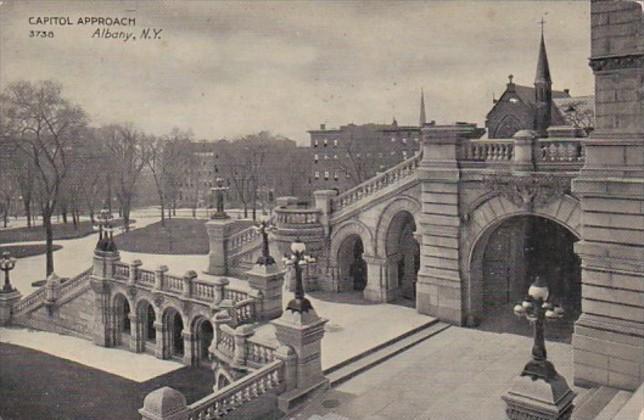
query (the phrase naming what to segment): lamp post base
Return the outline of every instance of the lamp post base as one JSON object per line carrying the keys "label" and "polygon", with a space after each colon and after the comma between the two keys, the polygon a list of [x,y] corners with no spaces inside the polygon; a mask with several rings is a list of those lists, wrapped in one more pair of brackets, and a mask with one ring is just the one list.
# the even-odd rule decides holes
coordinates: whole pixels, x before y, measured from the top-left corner
{"label": "lamp post base", "polygon": [[533,379],[528,376],[520,376],[514,379],[512,385],[502,398],[506,403],[506,416],[511,420],[569,420],[574,407],[573,402],[576,395],[570,388],[564,378],[555,372],[555,376],[547,381],[541,378]]}
{"label": "lamp post base", "polygon": [[293,298],[288,304],[286,309],[295,312],[303,313],[313,309],[313,308],[309,300],[305,298]]}

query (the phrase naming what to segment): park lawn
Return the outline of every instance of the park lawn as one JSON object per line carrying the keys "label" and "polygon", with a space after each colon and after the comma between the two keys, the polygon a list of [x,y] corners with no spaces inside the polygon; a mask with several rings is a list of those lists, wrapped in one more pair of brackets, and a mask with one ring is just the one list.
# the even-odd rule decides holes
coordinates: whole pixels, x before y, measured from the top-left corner
{"label": "park lawn", "polygon": [[[0,256],[4,252],[9,252],[12,257],[17,258],[22,258],[45,254],[46,250],[46,244],[36,244],[34,245],[22,245],[0,246]],[[53,251],[56,251],[62,248],[62,246],[54,244],[53,247]]]}
{"label": "park lawn", "polygon": [[211,369],[184,367],[141,383],[31,349],[6,343],[0,343],[0,394],[2,398],[0,405],[0,418],[7,420],[34,419],[135,420],[142,418],[137,411],[143,404],[143,400],[148,393],[163,386],[171,386],[184,394],[189,404],[205,396],[212,392],[213,377]]}
{"label": "park lawn", "polygon": [[118,249],[133,252],[160,254],[181,254],[206,255],[209,251],[209,242],[205,224],[207,220],[193,219],[183,219],[177,218],[166,220],[164,227],[160,221],[139,229],[123,233],[115,237]]}
{"label": "park lawn", "polygon": [[[24,227],[2,230],[0,230],[0,243],[26,242],[31,241],[45,241],[45,230],[41,223],[31,227]],[[62,223],[54,223],[52,226],[54,240],[76,239],[87,236],[95,232],[91,221],[82,221],[75,227],[71,222],[66,224]],[[119,226],[123,223],[119,218],[112,223],[115,227]],[[135,220],[130,220],[130,223],[135,223]]]}

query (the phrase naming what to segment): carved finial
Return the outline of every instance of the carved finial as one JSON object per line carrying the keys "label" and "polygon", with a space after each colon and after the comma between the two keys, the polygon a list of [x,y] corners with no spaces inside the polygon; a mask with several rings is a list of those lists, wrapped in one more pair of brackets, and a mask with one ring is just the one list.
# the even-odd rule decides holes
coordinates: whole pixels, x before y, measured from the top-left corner
{"label": "carved finial", "polygon": [[544,26],[546,22],[544,18],[547,13],[547,12],[542,16],[541,20],[537,23],[539,23],[541,27],[541,33],[543,36],[544,30]]}
{"label": "carved finial", "polygon": [[513,76],[514,78],[513,74],[509,74],[511,75],[508,75],[509,83],[512,84],[513,82]]}

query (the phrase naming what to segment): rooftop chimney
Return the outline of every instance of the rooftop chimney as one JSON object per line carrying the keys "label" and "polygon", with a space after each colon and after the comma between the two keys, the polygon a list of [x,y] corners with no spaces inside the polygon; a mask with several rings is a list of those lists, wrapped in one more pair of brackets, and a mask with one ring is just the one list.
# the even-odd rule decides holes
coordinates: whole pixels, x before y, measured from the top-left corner
{"label": "rooftop chimney", "polygon": [[321,124],[320,125],[320,130],[324,130],[326,129],[326,125],[327,124],[323,123]]}

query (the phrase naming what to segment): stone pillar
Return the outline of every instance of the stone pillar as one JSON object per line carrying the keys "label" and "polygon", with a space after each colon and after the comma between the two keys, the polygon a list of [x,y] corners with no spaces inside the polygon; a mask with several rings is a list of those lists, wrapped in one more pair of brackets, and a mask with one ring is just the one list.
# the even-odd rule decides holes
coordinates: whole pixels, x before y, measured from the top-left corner
{"label": "stone pillar", "polygon": [[221,277],[222,278],[216,278],[213,280],[214,286],[214,296],[212,304],[211,309],[217,310],[218,306],[225,297],[225,287],[229,284],[229,280],[225,278]]}
{"label": "stone pillar", "polygon": [[144,350],[144,342],[145,338],[142,333],[142,323],[138,316],[137,316],[136,312],[131,312],[128,316],[130,323],[130,339],[129,348],[132,352],[139,353]]}
{"label": "stone pillar", "polygon": [[142,263],[140,259],[134,259],[130,264],[129,269],[130,267],[128,282],[128,286],[133,286],[136,284],[136,280],[138,276],[138,271],[140,266],[141,268],[142,264]]}
{"label": "stone pillar", "polygon": [[278,359],[282,361],[284,365],[283,372],[284,392],[288,392],[298,387],[297,386],[297,355],[291,347],[287,346],[279,346],[274,353],[276,359]]}
{"label": "stone pillar", "polygon": [[258,320],[267,320],[277,318],[282,314],[282,293],[285,271],[279,269],[278,265],[276,263],[268,265],[263,265],[257,264],[250,270],[246,273],[246,277],[250,286],[258,291],[262,293],[262,308],[258,311],[257,316]]}
{"label": "stone pillar", "polygon": [[165,359],[167,356],[167,351],[165,343],[167,339],[167,328],[165,328],[161,318],[162,317],[158,315],[153,325],[156,331],[155,336],[156,343],[154,351],[155,356],[160,359]]}
{"label": "stone pillar", "polygon": [[417,224],[422,235],[421,258],[421,265],[416,286],[416,307],[419,312],[437,317],[445,321],[461,325],[464,317],[460,264],[460,229],[461,219],[459,210],[460,170],[457,162],[464,142],[481,137],[483,131],[473,124],[458,124],[447,126],[427,126],[422,129],[423,145],[423,157],[418,170],[418,176],[421,186],[422,213]]}
{"label": "stone pillar", "polygon": [[11,291],[0,291],[0,326],[9,325],[11,324],[13,313],[13,306],[21,299],[22,295],[16,288]]}
{"label": "stone pillar", "polygon": [[95,248],[94,253],[93,270],[90,279],[90,284],[95,297],[94,314],[94,327],[92,331],[94,344],[107,347],[114,345],[113,339],[114,335],[113,317],[110,299],[110,282],[113,278],[114,274],[114,263],[120,260],[120,256],[117,250],[103,251]]}
{"label": "stone pillar", "polygon": [[155,271],[155,277],[154,290],[158,291],[162,290],[164,285],[163,282],[163,278],[165,274],[169,270],[167,266],[165,265],[159,265]]}
{"label": "stone pillar", "polygon": [[235,343],[233,360],[231,365],[235,368],[241,368],[246,366],[247,354],[247,347],[246,343],[248,338],[254,334],[254,330],[253,325],[241,325],[235,328],[234,337],[234,343]]}
{"label": "stone pillar", "polygon": [[114,276],[114,263],[120,261],[120,255],[117,250],[113,251],[102,251],[97,249],[94,251],[93,268],[92,275],[97,278],[104,279],[112,279]]}
{"label": "stone pillar", "polygon": [[188,420],[190,413],[186,400],[183,394],[176,390],[170,387],[162,387],[150,393],[145,397],[143,407],[137,411],[142,415],[141,420]]}
{"label": "stone pillar", "polygon": [[575,395],[568,386],[565,379],[558,373],[555,378],[548,381],[540,378],[533,379],[529,376],[518,376],[514,379],[510,388],[502,397],[506,404],[506,414],[508,419],[515,420],[535,419],[544,420],[568,420],[573,412],[573,402]]}
{"label": "stone pillar", "polygon": [[59,296],[60,283],[61,279],[55,272],[52,272],[46,280],[45,285],[45,300],[44,302],[46,306],[50,316],[54,315],[53,314],[56,302]]}
{"label": "stone pillar", "polygon": [[182,332],[183,343],[184,345],[183,363],[188,366],[198,364],[198,353],[196,350],[196,335],[189,330],[189,326],[185,326]]}
{"label": "stone pillar", "polygon": [[190,298],[192,294],[192,283],[197,277],[197,273],[193,270],[189,270],[184,274],[183,279],[183,296],[186,298]]}
{"label": "stone pillar", "polygon": [[534,150],[537,139],[537,133],[531,130],[520,130],[513,135],[514,143],[514,156],[512,168],[514,172],[524,172],[528,173],[535,169],[535,161]]}
{"label": "stone pillar", "polygon": [[227,256],[227,243],[228,239],[234,231],[237,222],[231,219],[214,219],[206,223],[207,232],[209,237],[209,265],[206,271],[207,274],[218,275],[228,275]]}
{"label": "stone pillar", "polygon": [[634,1],[592,0],[591,5],[591,56],[590,65],[595,75],[595,130],[585,142],[585,163],[578,178],[573,181],[573,193],[580,198],[582,211],[582,240],[576,243],[575,250],[582,260],[582,314],[576,323],[573,338],[574,383],[578,385],[604,385],[634,391],[644,380],[644,266],[644,128],[642,84],[644,73],[643,11],[641,5]]}
{"label": "stone pillar", "polygon": [[338,195],[338,192],[335,190],[318,190],[313,192],[315,203],[315,207],[321,210],[320,222],[324,228],[325,236],[328,237],[330,233],[330,229],[329,218],[332,211],[332,198]]}
{"label": "stone pillar", "polygon": [[[324,333],[324,326],[327,320],[319,317],[312,308],[307,311],[301,312],[286,310],[281,317],[270,322],[275,326],[277,339],[281,345],[291,348],[296,354],[296,386],[286,385],[292,389],[278,396],[278,405],[281,410],[286,413],[290,412],[298,402],[302,401],[313,395],[316,391],[326,389],[329,382],[322,372],[321,365],[321,343]],[[292,376],[292,370],[287,370],[287,374]]]}
{"label": "stone pillar", "polygon": [[363,292],[364,299],[374,302],[389,302],[396,299],[398,292],[398,288],[396,283],[397,275],[396,271],[397,267],[393,258],[389,257],[385,258],[368,256],[364,255],[363,258],[367,264],[367,284]]}

